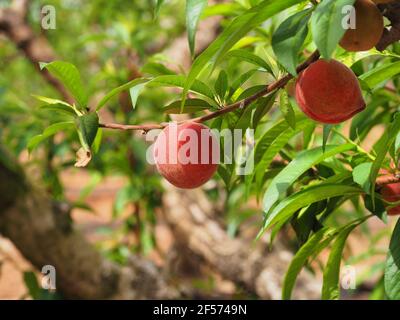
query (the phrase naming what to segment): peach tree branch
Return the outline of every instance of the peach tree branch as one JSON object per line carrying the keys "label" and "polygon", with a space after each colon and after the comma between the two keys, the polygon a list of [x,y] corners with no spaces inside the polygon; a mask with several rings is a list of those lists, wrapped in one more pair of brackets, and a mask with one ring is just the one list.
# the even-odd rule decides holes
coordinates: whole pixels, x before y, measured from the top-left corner
{"label": "peach tree branch", "polygon": [[[286,86],[286,84],[294,77],[290,74],[286,74],[286,75],[274,82],[268,85],[261,91],[247,98],[226,106],[216,111],[199,117],[185,120],[180,123],[189,122],[197,122],[201,123],[218,117],[222,115],[227,113],[232,112],[238,109],[243,109],[249,106],[255,101],[260,98]],[[110,129],[127,130],[141,130],[145,132],[154,129],[161,129],[165,127],[167,123],[154,124],[132,125],[128,125],[112,123],[100,123],[99,127]],[[317,49],[316,51],[311,54],[306,61],[299,65],[296,69],[298,73],[304,70],[312,63],[319,59],[320,55]]]}

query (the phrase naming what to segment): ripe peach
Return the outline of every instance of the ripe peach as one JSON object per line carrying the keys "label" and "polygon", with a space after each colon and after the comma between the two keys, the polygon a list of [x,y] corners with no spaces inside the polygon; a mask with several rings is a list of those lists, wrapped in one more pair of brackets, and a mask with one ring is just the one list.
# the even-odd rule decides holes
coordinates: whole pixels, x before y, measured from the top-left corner
{"label": "ripe peach", "polygon": [[218,141],[209,128],[203,124],[192,122],[182,124],[178,125],[174,123],[168,125],[164,129],[158,136],[154,145],[153,153],[155,162],[159,173],[172,184],[179,188],[188,189],[197,188],[209,180],[214,174],[218,168],[219,154],[219,145]]}
{"label": "ripe peach", "polygon": [[[383,186],[381,189],[381,194],[384,200],[391,202],[396,202],[400,200],[400,183],[391,183],[393,184],[388,184]],[[390,215],[400,215],[400,205],[395,207],[394,207],[387,210],[389,216]]]}
{"label": "ripe peach", "polygon": [[333,124],[342,122],[350,118],[365,108],[365,104],[357,78],[350,68],[335,60],[329,60],[321,59],[312,64],[306,69],[300,73],[296,83],[296,100],[303,112],[311,118],[317,121],[324,123]]}
{"label": "ripe peach", "polygon": [[358,0],[354,3],[356,15],[355,14],[356,21],[356,25],[355,29],[348,29],[344,35],[340,42],[341,47],[348,51],[365,51],[374,47],[379,41],[382,35],[384,28],[384,22],[382,14],[374,3],[370,0]]}

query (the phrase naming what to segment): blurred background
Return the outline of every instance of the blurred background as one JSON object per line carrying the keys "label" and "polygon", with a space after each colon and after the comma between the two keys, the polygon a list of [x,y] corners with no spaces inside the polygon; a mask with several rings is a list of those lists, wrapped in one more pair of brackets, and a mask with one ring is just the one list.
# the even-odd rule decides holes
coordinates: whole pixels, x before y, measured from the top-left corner
{"label": "blurred background", "polygon": [[[285,228],[270,251],[265,237],[257,243],[253,241],[261,225],[261,209],[255,198],[244,201],[244,186],[238,183],[227,191],[218,175],[200,190],[182,192],[166,184],[146,161],[147,144],[141,132],[103,130],[100,148],[87,168],[74,168],[75,153],[79,147],[76,132],[65,131],[52,136],[29,155],[27,141],[64,116],[40,108],[41,104],[32,95],[71,99],[61,85],[45,72],[39,70],[38,65],[41,61],[63,60],[73,63],[80,70],[92,107],[108,91],[142,75],[153,76],[172,72],[185,73],[192,64],[185,29],[185,0],[166,0],[155,18],[156,0],[103,0],[83,1],[77,0],[17,1],[0,0],[0,141],[3,161],[24,171],[29,182],[41,191],[31,205],[38,213],[28,213],[28,223],[4,219],[0,213],[0,235],[5,230],[6,237],[0,237],[0,299],[115,298],[155,298],[159,297],[279,299],[282,277],[297,246],[293,232]],[[353,271],[357,273],[357,290],[345,290],[345,298],[379,298],[383,295],[381,278],[391,229],[376,219],[371,219],[368,226],[351,235],[347,251],[350,277]],[[100,114],[101,121],[124,123],[158,123],[169,119],[159,110],[176,98],[179,90],[149,87],[141,93],[136,110],[132,108],[129,93],[125,92],[109,102]],[[212,1],[199,27],[196,45],[197,53],[201,52],[216,36],[235,12],[248,5],[252,1],[240,0],[218,6],[221,1]],[[324,259],[324,253],[299,278],[295,298],[308,299],[318,298],[321,284],[321,263]],[[42,290],[40,268],[47,261],[57,269],[57,291]],[[46,225],[50,209],[66,226],[60,234],[49,227],[48,238],[36,236],[36,230]],[[41,25],[44,5],[52,5],[56,13],[56,29],[43,29]],[[272,30],[282,18],[278,17],[253,36],[261,39],[259,45],[267,48]],[[343,220],[362,215],[364,210],[351,203],[341,209]],[[14,192],[13,185],[19,178],[1,175],[1,193]],[[231,74],[240,75],[249,70],[248,66],[233,63],[228,67]],[[383,130],[378,126],[369,133],[365,147],[369,148]],[[264,76],[255,76],[250,83],[260,83]]]}

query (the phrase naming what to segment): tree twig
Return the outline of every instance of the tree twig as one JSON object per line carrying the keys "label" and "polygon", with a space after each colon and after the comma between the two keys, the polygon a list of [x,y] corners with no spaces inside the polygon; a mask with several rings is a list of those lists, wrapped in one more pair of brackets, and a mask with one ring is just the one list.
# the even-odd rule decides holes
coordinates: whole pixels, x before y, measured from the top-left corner
{"label": "tree twig", "polygon": [[[227,113],[234,111],[238,109],[244,109],[250,105],[259,98],[269,94],[273,92],[286,86],[286,84],[294,77],[290,74],[286,74],[286,75],[274,82],[265,87],[263,90],[245,99],[236,102],[218,110],[202,116],[200,117],[185,120],[179,123],[192,122],[196,122],[201,123],[215,118]],[[154,129],[161,129],[165,127],[168,123],[155,124],[133,125],[127,125],[112,123],[101,123],[99,126],[103,128],[111,129],[126,130],[141,130],[145,132]],[[312,53],[308,59],[297,67],[297,71],[298,73],[304,70],[312,63],[319,59],[320,55],[317,49],[316,51]]]}
{"label": "tree twig", "polygon": [[376,50],[382,51],[386,49],[389,45],[394,43],[400,40],[400,3],[391,3],[387,4],[383,4],[377,5],[381,11],[383,15],[389,19],[391,23],[391,29],[385,28],[382,36],[379,42],[376,46]]}
{"label": "tree twig", "polygon": [[398,173],[394,174],[389,174],[383,175],[377,178],[376,183],[376,185],[381,186],[394,183],[400,183],[400,174]]}

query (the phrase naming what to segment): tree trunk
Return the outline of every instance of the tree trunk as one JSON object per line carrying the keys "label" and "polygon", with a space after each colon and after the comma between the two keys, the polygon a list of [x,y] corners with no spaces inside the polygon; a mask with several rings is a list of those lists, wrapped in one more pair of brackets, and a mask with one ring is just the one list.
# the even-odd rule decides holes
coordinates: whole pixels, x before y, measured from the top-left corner
{"label": "tree trunk", "polygon": [[86,241],[82,235],[73,228],[68,205],[52,202],[45,193],[34,186],[25,176],[19,167],[11,164],[16,164],[15,160],[6,155],[4,151],[0,150],[0,233],[11,240],[26,258],[36,267],[40,270],[45,265],[53,265],[56,270],[56,282],[57,288],[65,298],[95,299],[109,299],[118,298],[125,299],[168,298],[177,297],[177,292],[168,286],[159,270],[151,263],[139,257],[132,257],[127,266],[123,267],[106,260],[101,255],[93,246]]}
{"label": "tree trunk", "polygon": [[[215,207],[210,202],[202,190],[183,191],[170,186],[164,195],[163,200],[165,218],[173,230],[176,240],[180,246],[186,248],[192,255],[186,259],[199,259],[209,265],[223,276],[237,284],[241,285],[250,292],[254,293],[262,299],[280,299],[282,280],[293,255],[276,239],[273,249],[269,249],[266,237],[254,244],[254,236],[247,240],[243,237],[235,238],[230,237],[224,229],[217,221],[215,214]],[[316,299],[320,296],[321,285],[310,273],[302,272],[298,279],[298,285],[292,296],[296,299]]]}

